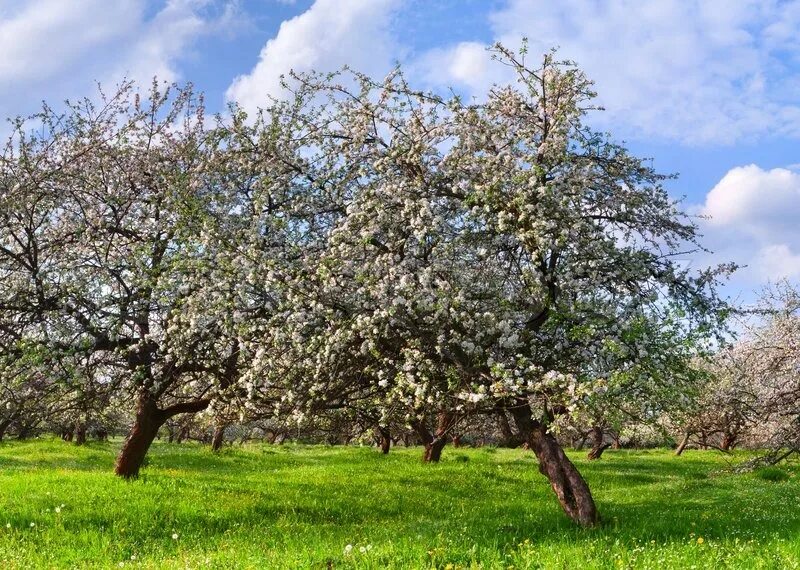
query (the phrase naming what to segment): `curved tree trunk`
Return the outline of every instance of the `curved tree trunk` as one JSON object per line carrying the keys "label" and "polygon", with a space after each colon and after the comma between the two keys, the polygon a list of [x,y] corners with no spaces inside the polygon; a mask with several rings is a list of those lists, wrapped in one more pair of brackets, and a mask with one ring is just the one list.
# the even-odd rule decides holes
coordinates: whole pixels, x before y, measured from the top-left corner
{"label": "curved tree trunk", "polygon": [[593,443],[592,448],[587,455],[588,460],[599,460],[603,453],[611,445],[604,442],[604,432],[602,428],[598,426],[592,428]]}
{"label": "curved tree trunk", "polygon": [[675,451],[675,456],[680,456],[686,448],[689,442],[690,434],[689,432],[686,432],[683,438],[678,446]]}
{"label": "curved tree trunk", "polygon": [[532,417],[530,406],[525,402],[510,410],[520,433],[526,436],[530,447],[536,455],[539,462],[539,471],[547,477],[565,513],[576,523],[585,527],[595,526],[599,521],[599,515],[588,485],[575,467],[568,458],[554,436],[548,432],[546,427]]}
{"label": "curved tree trunk", "polygon": [[226,426],[223,424],[217,424],[215,427],[211,443],[211,448],[213,452],[217,452],[221,450],[224,442],[224,437]]}
{"label": "curved tree trunk", "polygon": [[137,477],[146,455],[161,426],[168,419],[163,417],[155,401],[150,394],[143,393],[138,400],[134,425],[123,446],[117,460],[115,467],[115,473],[119,476],[128,479]]}
{"label": "curved tree trunk", "polygon": [[115,473],[126,479],[136,478],[143,464],[146,455],[160,428],[169,418],[181,413],[192,413],[201,411],[210,405],[208,400],[200,400],[173,405],[165,409],[159,409],[156,401],[150,393],[142,392],[138,399],[134,425],[121,450],[115,466]]}

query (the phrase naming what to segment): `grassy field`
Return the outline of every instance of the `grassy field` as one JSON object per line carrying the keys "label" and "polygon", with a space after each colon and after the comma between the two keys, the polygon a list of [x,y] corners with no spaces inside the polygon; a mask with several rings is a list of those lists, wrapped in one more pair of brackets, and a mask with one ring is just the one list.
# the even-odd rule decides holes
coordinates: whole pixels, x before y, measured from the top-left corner
{"label": "grassy field", "polygon": [[0,443],[0,568],[102,567],[169,568],[659,568],[800,568],[800,470],[798,466],[746,475],[732,475],[723,471],[734,458],[714,452],[689,451],[679,459],[667,451],[608,451],[600,461],[589,463],[579,454],[572,454],[593,488],[605,523],[599,529],[578,530],[565,518],[530,452],[492,449],[446,449],[441,465],[422,465],[419,449],[399,449],[384,457],[371,448],[287,446],[257,446],[227,449],[216,457],[200,446],[156,444],[143,476],[136,482],[121,482],[110,473],[118,444],[91,443],[81,449],[58,441]]}

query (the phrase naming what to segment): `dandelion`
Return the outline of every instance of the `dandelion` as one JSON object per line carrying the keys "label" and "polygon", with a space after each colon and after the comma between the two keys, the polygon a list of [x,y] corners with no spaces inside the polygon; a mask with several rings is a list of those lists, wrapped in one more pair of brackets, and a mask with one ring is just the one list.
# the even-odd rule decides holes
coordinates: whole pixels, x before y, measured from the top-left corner
{"label": "dandelion", "polygon": [[351,544],[347,544],[344,549],[344,553],[345,555],[349,555],[351,552],[353,548],[353,545]]}
{"label": "dandelion", "polygon": [[704,538],[702,537],[698,537],[697,540],[697,544],[703,544],[704,542]]}
{"label": "dandelion", "polygon": [[55,511],[56,514],[60,514],[61,510],[61,507],[55,507],[54,511]]}
{"label": "dandelion", "polygon": [[177,533],[173,533],[172,535],[172,539],[174,540],[178,540],[179,536]]}
{"label": "dandelion", "polygon": [[35,522],[31,522],[29,526],[32,528],[33,528],[37,525],[36,524]]}

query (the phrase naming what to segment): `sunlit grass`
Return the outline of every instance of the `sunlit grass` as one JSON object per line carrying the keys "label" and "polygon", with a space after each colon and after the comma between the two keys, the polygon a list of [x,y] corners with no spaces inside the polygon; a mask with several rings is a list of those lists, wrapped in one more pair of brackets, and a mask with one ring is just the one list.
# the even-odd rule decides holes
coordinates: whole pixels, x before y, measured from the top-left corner
{"label": "sunlit grass", "polygon": [[591,484],[605,522],[600,529],[582,530],[573,526],[561,512],[531,453],[520,450],[446,449],[441,465],[422,465],[419,449],[397,449],[386,457],[371,448],[261,445],[226,450],[216,456],[199,446],[156,444],[140,480],[126,483],[110,473],[118,444],[91,443],[81,449],[59,441],[0,443],[0,568],[81,567],[203,568],[459,568],[800,568],[800,468],[790,465],[782,475],[733,475],[723,471],[729,462],[742,459],[713,452],[690,451],[678,459],[667,451],[608,451],[599,462],[588,462],[578,453],[572,455]]}

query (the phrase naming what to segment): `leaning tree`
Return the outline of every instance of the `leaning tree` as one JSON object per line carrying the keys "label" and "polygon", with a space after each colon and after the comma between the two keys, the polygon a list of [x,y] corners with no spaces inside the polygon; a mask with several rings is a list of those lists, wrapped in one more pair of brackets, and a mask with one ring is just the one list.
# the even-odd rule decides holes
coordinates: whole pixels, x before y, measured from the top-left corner
{"label": "leaning tree", "polygon": [[[320,229],[312,247],[275,281],[286,287],[285,302],[275,314],[280,323],[263,336],[247,382],[250,393],[274,391],[301,416],[322,403],[369,400],[383,411],[403,409],[410,424],[432,415],[448,416],[500,409],[511,415],[568,515],[581,525],[594,525],[599,518],[589,487],[559,445],[554,433],[594,395],[608,388],[614,370],[625,374],[624,383],[640,398],[645,413],[653,394],[677,394],[682,387],[666,371],[679,370],[713,332],[726,311],[713,289],[719,275],[731,267],[692,273],[679,262],[696,245],[696,227],[662,188],[663,175],[583,123],[594,96],[590,83],[577,68],[546,55],[540,68],[530,69],[521,57],[497,45],[496,56],[516,73],[516,85],[493,87],[479,103],[413,90],[398,70],[379,83],[359,74],[294,77],[301,90],[313,92],[309,105],[324,103],[322,109],[303,115],[304,163],[297,165],[308,173],[307,197],[327,223],[303,225]],[[664,329],[677,333],[674,342],[664,342]]]}

